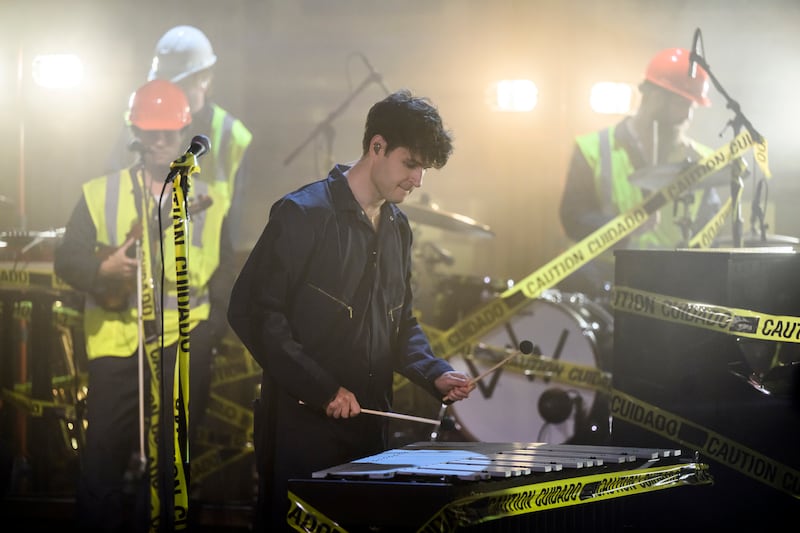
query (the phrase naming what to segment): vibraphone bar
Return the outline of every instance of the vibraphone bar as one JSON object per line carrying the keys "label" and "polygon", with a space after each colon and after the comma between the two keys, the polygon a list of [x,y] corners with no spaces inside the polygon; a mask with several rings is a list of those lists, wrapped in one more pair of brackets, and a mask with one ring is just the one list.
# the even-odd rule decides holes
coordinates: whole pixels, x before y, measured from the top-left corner
{"label": "vibraphone bar", "polygon": [[[686,485],[704,485],[712,482],[708,467],[693,457],[685,458],[680,449],[668,449],[533,443],[421,442],[315,472],[311,479],[289,480],[289,498],[292,504],[286,521],[298,531],[393,531],[448,532],[467,528],[471,531],[501,531],[506,522],[520,523],[519,519],[585,504],[593,506],[612,499]],[[591,530],[601,530],[595,523]]]}

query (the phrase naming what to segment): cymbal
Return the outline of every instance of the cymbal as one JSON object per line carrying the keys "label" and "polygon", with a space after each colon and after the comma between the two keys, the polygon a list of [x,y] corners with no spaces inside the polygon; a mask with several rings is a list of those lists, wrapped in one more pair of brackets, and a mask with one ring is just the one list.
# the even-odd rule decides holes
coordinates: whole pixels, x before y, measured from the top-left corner
{"label": "cymbal", "polygon": [[413,222],[459,233],[462,233],[478,237],[489,238],[494,237],[494,233],[488,225],[482,224],[467,216],[442,210],[437,204],[409,203],[405,203],[398,206],[408,217]]}
{"label": "cymbal", "polygon": [[[635,185],[642,188],[654,191],[659,190],[673,181],[678,175],[691,164],[684,162],[659,165],[654,167],[647,167],[639,169],[629,176],[629,181]],[[732,174],[731,176],[732,169],[728,167],[724,167],[709,174],[699,183],[695,185],[695,188],[710,188],[728,186],[731,184]],[[744,178],[750,173],[745,173]]]}

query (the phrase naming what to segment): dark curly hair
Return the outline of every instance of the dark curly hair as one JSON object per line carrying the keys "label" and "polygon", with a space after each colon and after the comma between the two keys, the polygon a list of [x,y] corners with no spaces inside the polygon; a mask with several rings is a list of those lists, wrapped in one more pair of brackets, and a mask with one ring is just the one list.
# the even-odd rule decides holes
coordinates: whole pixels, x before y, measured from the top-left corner
{"label": "dark curly hair", "polygon": [[427,167],[439,169],[445,165],[453,149],[451,133],[445,130],[437,108],[426,98],[413,96],[410,91],[403,89],[392,94],[372,106],[367,116],[362,144],[364,153],[368,151],[370,141],[374,135],[381,135],[387,141],[386,152],[398,147],[405,147]]}

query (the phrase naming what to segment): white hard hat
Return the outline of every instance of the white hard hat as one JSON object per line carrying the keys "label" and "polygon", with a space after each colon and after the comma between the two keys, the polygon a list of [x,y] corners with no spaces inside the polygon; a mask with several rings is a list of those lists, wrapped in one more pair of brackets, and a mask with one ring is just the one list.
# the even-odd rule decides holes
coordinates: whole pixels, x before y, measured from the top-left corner
{"label": "white hard hat", "polygon": [[195,73],[213,66],[217,58],[213,51],[210,41],[202,31],[193,26],[181,25],[172,28],[165,33],[157,43],[150,71],[148,75],[148,81],[158,78],[177,82]]}

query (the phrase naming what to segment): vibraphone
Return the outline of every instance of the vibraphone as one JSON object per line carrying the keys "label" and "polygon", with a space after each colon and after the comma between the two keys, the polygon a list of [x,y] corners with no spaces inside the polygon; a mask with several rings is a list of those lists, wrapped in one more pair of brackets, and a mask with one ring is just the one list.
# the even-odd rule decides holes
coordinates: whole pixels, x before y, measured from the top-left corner
{"label": "vibraphone", "polygon": [[[467,527],[471,531],[517,531],[506,527],[520,527],[519,531],[542,531],[525,524],[525,519],[577,506],[588,508],[617,498],[682,486],[709,484],[713,481],[707,465],[694,458],[685,458],[679,449],[642,448],[533,443],[425,442],[409,445],[314,473],[311,479],[289,480],[290,509],[286,520],[295,530],[308,532],[389,531],[448,532]],[[587,530],[600,531],[596,513],[592,513]],[[575,531],[582,529],[573,519],[570,524],[560,525],[557,529]],[[621,524],[615,524],[611,530],[621,530]]]}

